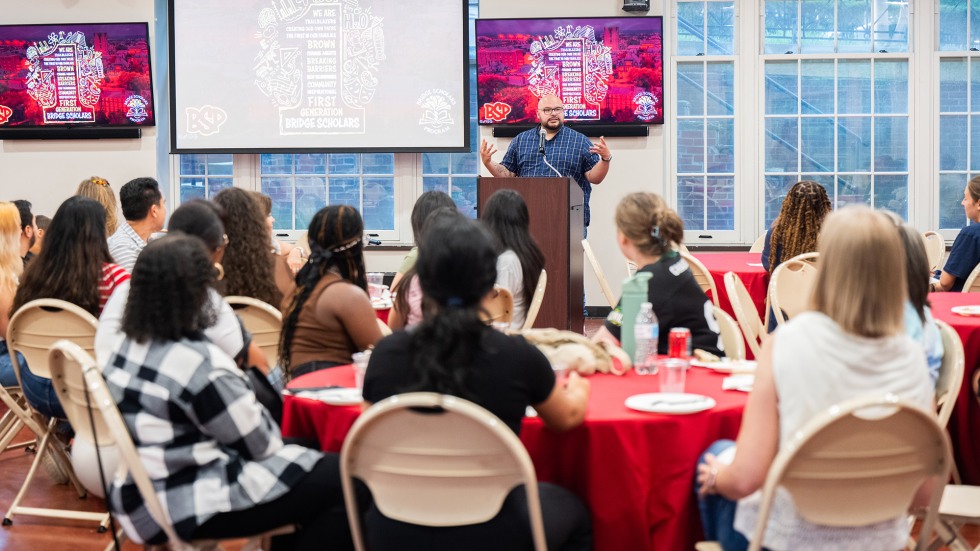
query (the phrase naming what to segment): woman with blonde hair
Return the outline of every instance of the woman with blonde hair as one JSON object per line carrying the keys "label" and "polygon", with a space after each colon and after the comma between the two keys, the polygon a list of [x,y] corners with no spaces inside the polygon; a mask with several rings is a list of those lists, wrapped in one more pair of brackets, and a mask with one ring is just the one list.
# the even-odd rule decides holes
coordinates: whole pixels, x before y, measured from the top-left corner
{"label": "woman with blonde hair", "polygon": [[[757,520],[761,488],[779,448],[803,425],[833,405],[868,393],[891,394],[927,409],[933,408],[933,390],[921,346],[904,333],[904,311],[908,297],[904,247],[893,222],[881,213],[864,206],[850,206],[828,216],[819,237],[817,249],[821,255],[812,302],[813,310],[796,315],[765,341],[758,362],[754,384],[743,414],[737,444],[723,440],[711,446],[696,469],[705,536],[719,541],[725,551],[745,549]],[[777,492],[762,545],[768,550],[865,549],[904,549],[909,530],[905,515],[869,526],[835,527],[813,524],[799,516],[788,494]]]}
{"label": "woman with blonde hair", "polygon": [[788,192],[782,204],[780,212],[766,236],[764,249],[762,253],[762,264],[770,273],[785,259],[816,250],[817,239],[823,220],[833,210],[825,188],[814,181],[803,180],[793,185]]}
{"label": "woman with blonde hair", "polygon": [[[637,271],[652,273],[648,289],[648,299],[658,320],[661,337],[658,342],[658,354],[668,354],[668,333],[677,326],[690,329],[693,347],[721,356],[720,337],[709,300],[694,278],[687,264],[672,245],[683,241],[683,223],[675,211],[669,208],[660,196],[646,191],[627,195],[620,202],[615,211],[618,244],[624,256],[642,268]],[[609,341],[618,345],[621,340],[622,309],[619,301],[593,339]]]}
{"label": "woman with blonde hair", "polygon": [[18,284],[23,268],[23,263],[19,254],[21,229],[19,211],[13,203],[7,202],[0,202],[0,386],[17,386],[18,382],[15,374],[5,338],[9,321],[9,316]]}
{"label": "woman with blonde hair", "polygon": [[114,234],[118,226],[117,209],[117,203],[115,194],[107,180],[97,175],[82,181],[78,186],[76,194],[96,200],[106,209],[106,235],[110,236]]}

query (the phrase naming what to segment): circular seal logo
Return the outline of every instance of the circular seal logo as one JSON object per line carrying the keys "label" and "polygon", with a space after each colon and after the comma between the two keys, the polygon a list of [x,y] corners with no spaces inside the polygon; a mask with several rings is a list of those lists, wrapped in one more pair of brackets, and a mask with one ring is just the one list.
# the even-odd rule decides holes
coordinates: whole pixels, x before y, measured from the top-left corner
{"label": "circular seal logo", "polygon": [[148,118],[148,114],[146,109],[148,105],[148,101],[143,97],[135,94],[128,97],[124,102],[128,109],[126,117],[133,122],[138,123],[142,122]]}
{"label": "circular seal logo", "polygon": [[634,112],[638,120],[645,121],[649,121],[657,117],[657,109],[656,107],[657,99],[651,92],[639,92],[633,99],[633,103],[637,106]]}
{"label": "circular seal logo", "polygon": [[434,134],[441,134],[446,132],[455,124],[450,110],[456,103],[455,99],[446,91],[441,89],[429,89],[422,93],[416,103],[422,110],[422,115],[418,123],[428,132]]}

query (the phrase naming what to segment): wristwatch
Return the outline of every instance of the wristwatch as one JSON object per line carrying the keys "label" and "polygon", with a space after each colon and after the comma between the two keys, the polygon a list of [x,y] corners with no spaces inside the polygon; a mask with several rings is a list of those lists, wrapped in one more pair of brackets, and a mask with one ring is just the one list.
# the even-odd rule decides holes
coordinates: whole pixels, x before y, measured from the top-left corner
{"label": "wristwatch", "polygon": [[609,162],[611,161],[612,157],[612,155],[608,156],[610,157],[604,158],[600,156],[600,160],[601,160],[608,163]]}

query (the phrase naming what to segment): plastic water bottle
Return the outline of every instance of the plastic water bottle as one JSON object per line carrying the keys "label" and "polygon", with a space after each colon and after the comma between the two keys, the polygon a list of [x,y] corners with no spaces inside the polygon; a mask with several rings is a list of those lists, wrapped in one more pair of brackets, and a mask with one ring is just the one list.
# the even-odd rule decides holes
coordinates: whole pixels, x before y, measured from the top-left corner
{"label": "plastic water bottle", "polygon": [[639,375],[655,374],[658,349],[659,328],[658,319],[653,311],[651,302],[644,302],[641,306],[634,323],[634,340],[635,344],[634,363],[634,368]]}

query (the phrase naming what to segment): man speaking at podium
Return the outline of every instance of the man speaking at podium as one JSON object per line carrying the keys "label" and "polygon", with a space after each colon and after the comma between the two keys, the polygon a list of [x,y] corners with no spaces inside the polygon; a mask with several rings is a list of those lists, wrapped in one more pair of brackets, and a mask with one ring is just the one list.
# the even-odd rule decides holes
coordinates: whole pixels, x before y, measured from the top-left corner
{"label": "man speaking at podium", "polygon": [[593,144],[585,135],[564,126],[564,109],[561,101],[556,95],[546,95],[539,100],[536,112],[541,126],[519,133],[512,141],[500,163],[493,162],[492,157],[498,150],[484,139],[480,151],[482,162],[494,177],[572,177],[582,189],[584,196],[584,224],[587,229],[590,222],[589,200],[592,186],[600,184],[607,174],[612,155],[603,137]]}

